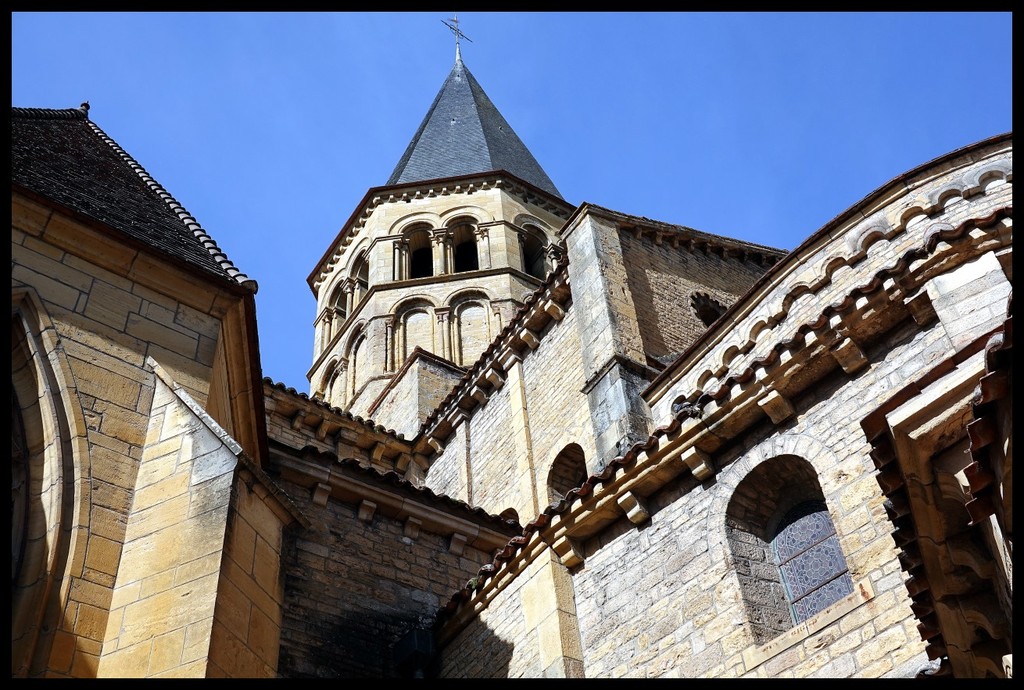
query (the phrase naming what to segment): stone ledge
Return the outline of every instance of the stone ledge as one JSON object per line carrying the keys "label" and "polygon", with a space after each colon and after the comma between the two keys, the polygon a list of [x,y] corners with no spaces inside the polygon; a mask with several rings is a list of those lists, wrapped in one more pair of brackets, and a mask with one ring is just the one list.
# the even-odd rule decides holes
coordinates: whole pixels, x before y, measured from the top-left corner
{"label": "stone ledge", "polygon": [[745,650],[742,654],[746,673],[749,673],[762,664],[801,642],[842,618],[847,614],[874,598],[875,594],[869,580],[864,578],[855,584],[854,592],[793,628],[781,634],[765,644]]}

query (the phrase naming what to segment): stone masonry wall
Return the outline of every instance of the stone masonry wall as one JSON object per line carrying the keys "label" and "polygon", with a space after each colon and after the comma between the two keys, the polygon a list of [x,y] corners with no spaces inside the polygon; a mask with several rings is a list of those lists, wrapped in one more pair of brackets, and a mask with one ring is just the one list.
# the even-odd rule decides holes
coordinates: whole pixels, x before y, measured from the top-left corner
{"label": "stone masonry wall", "polygon": [[[465,464],[465,454],[464,425],[460,425],[447,441],[441,453],[433,458],[425,480],[425,485],[436,493],[469,502],[469,490]],[[492,397],[500,399],[500,394]]]}
{"label": "stone masonry wall", "polygon": [[585,382],[579,343],[578,315],[570,303],[562,322],[553,321],[539,348],[522,361],[530,418],[531,442],[535,471],[535,478],[541,509],[547,505],[547,481],[554,459],[569,444],[576,443],[583,449],[589,473],[596,469],[594,464],[596,459],[595,432],[583,388]]}
{"label": "stone masonry wall", "polygon": [[460,372],[439,364],[426,357],[417,357],[410,365],[401,378],[387,393],[379,405],[370,414],[375,423],[393,430],[407,439],[416,438],[420,425],[444,398],[461,376]]}
{"label": "stone masonry wall", "polygon": [[529,612],[529,588],[534,576],[543,566],[543,558],[530,565],[504,589],[497,594],[486,609],[452,640],[444,645],[438,674],[442,678],[539,678],[543,671],[536,622]]}
{"label": "stone masonry wall", "polygon": [[130,512],[126,518],[125,541],[117,573],[98,673],[99,677],[205,677],[229,505],[230,488],[239,448],[228,446],[199,414],[157,374],[151,421]]}
{"label": "stone masonry wall", "polygon": [[[436,491],[463,498],[457,478],[466,473],[456,465],[464,462],[465,424],[469,425],[469,446],[473,504],[497,515],[512,507],[523,522],[531,520],[547,505],[547,476],[554,458],[569,443],[580,443],[589,462],[596,452],[587,397],[582,393],[583,374],[575,313],[571,305],[562,321],[552,321],[536,350],[524,351],[521,366],[525,403],[524,415],[516,376],[506,376],[506,382],[475,410],[469,420],[458,427],[428,472],[427,485]],[[523,423],[524,418],[530,432],[527,438]]]}
{"label": "stone masonry wall", "polygon": [[468,545],[458,554],[450,550],[449,539],[422,529],[416,538],[405,537],[402,524],[376,512],[368,522],[357,517],[357,507],[330,499],[324,507],[313,503],[308,492],[283,481],[281,485],[314,524],[314,529],[286,531],[283,547],[285,596],[279,674],[286,677],[394,678],[397,672],[389,651],[409,630],[431,628],[436,611],[490,560],[490,555]]}
{"label": "stone masonry wall", "polygon": [[706,293],[725,307],[730,306],[766,270],[765,266],[698,250],[690,251],[682,247],[673,248],[669,242],[658,244],[648,236],[636,237],[632,232],[620,232],[623,260],[645,351],[648,356],[665,359],[680,353],[695,341],[707,328],[691,306],[691,296],[698,292]]}
{"label": "stone masonry wall", "polygon": [[12,288],[26,287],[36,292],[53,325],[52,337],[66,362],[84,421],[82,429],[69,419],[71,435],[87,437],[89,463],[87,480],[75,487],[85,508],[80,513],[65,587],[65,605],[48,668],[53,675],[89,676],[96,672],[129,511],[136,486],[136,473],[145,448],[153,387],[144,360],[151,355],[202,406],[207,400],[224,298],[208,285],[186,280],[183,275],[124,245],[22,196],[12,196]]}
{"label": "stone masonry wall", "polygon": [[[477,407],[473,416],[459,427],[445,448],[447,462],[465,464],[465,446],[456,448],[456,437],[464,444],[465,429],[468,424],[470,432],[469,451],[473,504],[493,514],[499,514],[510,507],[519,510],[518,485],[515,471],[517,466],[516,443],[514,437],[515,430],[510,422],[512,413],[511,390],[506,385],[491,395],[486,404]],[[428,474],[428,485],[435,482],[433,464]]]}
{"label": "stone masonry wall", "polygon": [[589,211],[562,229],[569,257],[569,281],[572,286],[574,307],[577,311],[581,358],[587,396],[596,444],[596,462],[589,465],[596,470],[634,443],[646,438],[650,430],[649,410],[639,395],[649,380],[642,370],[646,365],[646,354],[623,255],[622,236],[615,222]]}
{"label": "stone masonry wall", "polygon": [[244,468],[238,475],[232,486],[230,519],[221,567],[219,589],[212,630],[208,677],[232,677],[236,678],[273,677],[277,675],[284,598],[281,557],[283,528],[281,518],[268,504],[269,497],[264,484],[253,480],[251,472]]}
{"label": "stone masonry wall", "polygon": [[[852,380],[836,373],[805,398],[795,400],[796,420],[775,431],[766,424],[752,430],[737,448],[712,460],[721,469],[713,482],[701,487],[689,476],[667,487],[650,499],[651,523],[639,530],[626,521],[586,545],[587,560],[576,574],[577,603],[587,676],[775,677],[840,676],[873,677],[914,672],[926,663],[893,541],[869,453],[871,449],[859,424],[863,400],[876,400],[913,377],[921,362],[930,362],[949,348],[949,340],[937,328],[918,336],[907,330],[890,333],[880,356]],[[735,486],[759,463],[784,454],[798,455],[814,465],[854,583],[855,593],[808,621],[761,647],[754,642],[726,538],[725,511]]]}

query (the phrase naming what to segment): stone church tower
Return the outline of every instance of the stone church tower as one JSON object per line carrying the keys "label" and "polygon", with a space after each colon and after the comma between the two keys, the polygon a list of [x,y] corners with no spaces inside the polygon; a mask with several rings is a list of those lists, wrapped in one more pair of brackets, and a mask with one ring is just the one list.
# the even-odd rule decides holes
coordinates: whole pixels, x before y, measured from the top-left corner
{"label": "stone church tower", "polygon": [[263,376],[256,330],[256,283],[228,259],[200,223],[80,109],[12,109],[12,677],[591,678],[1012,677],[1012,132],[974,143],[903,173],[841,213],[788,252],[565,199],[464,65],[457,48],[455,63],[387,183],[367,191],[307,279],[318,302],[308,395]]}
{"label": "stone church tower", "polygon": [[386,185],[369,191],[308,279],[317,300],[313,362],[308,374],[313,395],[332,405],[375,420],[398,398],[416,404],[409,425],[396,420],[396,429],[412,437],[416,420],[420,422],[501,330],[526,296],[537,288],[559,257],[557,231],[571,210],[545,172],[488,97],[457,53],[454,65]]}

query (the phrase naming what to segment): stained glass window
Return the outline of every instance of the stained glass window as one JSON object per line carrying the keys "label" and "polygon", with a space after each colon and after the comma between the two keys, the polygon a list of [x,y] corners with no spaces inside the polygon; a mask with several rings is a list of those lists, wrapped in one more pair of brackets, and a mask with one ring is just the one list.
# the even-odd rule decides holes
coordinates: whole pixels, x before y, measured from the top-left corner
{"label": "stained glass window", "polygon": [[852,592],[852,581],[830,516],[824,502],[808,501],[794,507],[785,515],[772,542],[772,553],[780,572],[794,622],[801,622]]}

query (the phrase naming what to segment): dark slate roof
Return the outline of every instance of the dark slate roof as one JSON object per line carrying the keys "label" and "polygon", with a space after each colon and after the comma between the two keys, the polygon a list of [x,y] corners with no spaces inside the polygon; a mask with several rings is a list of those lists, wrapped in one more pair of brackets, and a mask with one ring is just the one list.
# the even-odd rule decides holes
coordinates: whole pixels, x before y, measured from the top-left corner
{"label": "dark slate roof", "polygon": [[17,185],[115,229],[146,245],[209,273],[255,290],[255,283],[237,269],[192,216],[133,159],[89,119],[87,103],[80,108],[60,109],[12,108],[11,180]]}
{"label": "dark slate roof", "polygon": [[392,185],[500,170],[505,171],[561,199],[561,195],[540,165],[496,108],[458,56],[455,64],[387,183]]}

